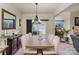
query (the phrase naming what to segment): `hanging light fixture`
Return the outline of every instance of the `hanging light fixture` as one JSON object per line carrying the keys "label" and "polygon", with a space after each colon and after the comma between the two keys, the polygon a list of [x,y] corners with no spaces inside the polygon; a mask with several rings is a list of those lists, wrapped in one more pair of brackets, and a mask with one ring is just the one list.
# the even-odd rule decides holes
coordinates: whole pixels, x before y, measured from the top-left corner
{"label": "hanging light fixture", "polygon": [[36,7],[36,14],[35,19],[31,22],[34,23],[40,24],[41,22],[38,18],[37,12],[38,14],[37,9],[37,7],[38,3],[35,3]]}

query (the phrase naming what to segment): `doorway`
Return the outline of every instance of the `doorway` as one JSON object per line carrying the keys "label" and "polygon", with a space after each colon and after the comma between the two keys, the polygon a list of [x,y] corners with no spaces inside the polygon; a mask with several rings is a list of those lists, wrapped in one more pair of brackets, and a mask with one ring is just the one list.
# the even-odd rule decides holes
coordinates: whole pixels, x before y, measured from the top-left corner
{"label": "doorway", "polygon": [[27,19],[26,22],[26,34],[30,33],[28,32],[32,33],[32,20],[31,19]]}

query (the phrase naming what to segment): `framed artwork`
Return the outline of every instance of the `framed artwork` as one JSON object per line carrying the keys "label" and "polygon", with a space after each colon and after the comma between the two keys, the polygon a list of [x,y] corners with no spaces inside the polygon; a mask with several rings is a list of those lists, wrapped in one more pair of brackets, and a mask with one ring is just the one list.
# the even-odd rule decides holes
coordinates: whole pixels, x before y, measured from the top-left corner
{"label": "framed artwork", "polygon": [[74,20],[75,26],[79,26],[79,17],[75,17],[75,22]]}
{"label": "framed artwork", "polygon": [[9,29],[14,28],[14,21],[15,23],[14,19],[5,19],[4,22],[4,28]]}

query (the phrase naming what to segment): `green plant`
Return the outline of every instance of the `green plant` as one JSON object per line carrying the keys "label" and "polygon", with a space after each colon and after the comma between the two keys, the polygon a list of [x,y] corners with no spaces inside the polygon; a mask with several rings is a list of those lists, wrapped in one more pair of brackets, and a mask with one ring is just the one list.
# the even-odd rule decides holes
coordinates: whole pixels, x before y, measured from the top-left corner
{"label": "green plant", "polygon": [[67,34],[69,33],[70,29],[68,29],[68,30],[64,28],[64,32],[67,38]]}
{"label": "green plant", "polygon": [[63,38],[64,34],[64,28],[60,25],[56,25],[55,30],[55,34],[59,36],[61,38]]}
{"label": "green plant", "polygon": [[68,29],[64,29],[65,34],[66,33],[69,33],[70,29],[66,30]]}
{"label": "green plant", "polygon": [[68,28],[68,30],[63,27],[60,25],[56,25],[55,30],[55,34],[59,36],[61,38],[63,38],[65,33],[66,37],[67,35],[68,34],[70,30]]}

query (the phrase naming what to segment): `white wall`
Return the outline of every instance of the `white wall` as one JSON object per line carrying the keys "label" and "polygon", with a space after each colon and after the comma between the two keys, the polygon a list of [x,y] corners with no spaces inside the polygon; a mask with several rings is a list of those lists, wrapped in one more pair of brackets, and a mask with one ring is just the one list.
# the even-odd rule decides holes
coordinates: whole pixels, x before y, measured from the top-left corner
{"label": "white wall", "polygon": [[[71,17],[70,15],[71,21],[70,19],[71,27],[73,27],[74,25],[74,23],[75,17],[79,17],[79,11],[73,11],[75,12],[71,12]],[[79,26],[74,26],[77,27],[79,27]]]}
{"label": "white wall", "polygon": [[[53,15],[51,14],[38,14],[39,19],[49,19],[48,23],[47,21],[47,25],[46,32],[49,33],[54,33],[54,26]],[[34,19],[35,18],[35,14],[23,14],[22,21],[22,33],[25,34],[26,34],[26,25],[25,27],[26,23],[26,19]]]}
{"label": "white wall", "polygon": [[1,19],[2,15],[2,8],[16,15],[16,29],[11,29],[6,31],[10,34],[12,34],[12,32],[16,32],[14,31],[18,30],[19,26],[19,21],[18,21],[21,16],[20,15],[19,11],[11,5],[9,4],[4,4],[6,3],[2,4],[0,2],[0,33],[1,35],[4,31],[3,29],[2,31],[2,26],[1,21],[2,23],[2,17]]}
{"label": "white wall", "polygon": [[79,17],[79,11],[73,11],[75,12],[71,12],[71,17],[70,15],[71,20],[70,18],[71,29],[74,25],[74,32],[75,34],[79,34],[79,26],[75,26],[74,23],[75,25],[74,19],[75,21],[75,17]]}

